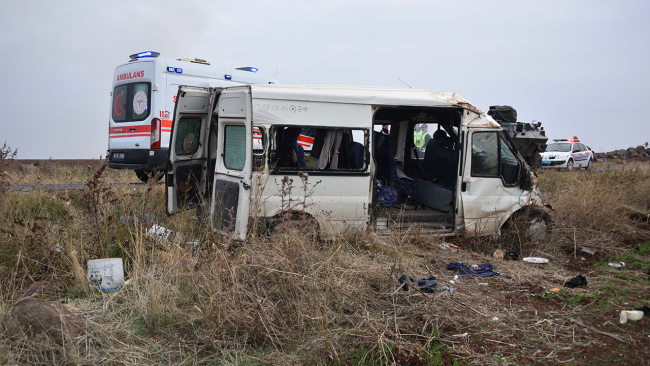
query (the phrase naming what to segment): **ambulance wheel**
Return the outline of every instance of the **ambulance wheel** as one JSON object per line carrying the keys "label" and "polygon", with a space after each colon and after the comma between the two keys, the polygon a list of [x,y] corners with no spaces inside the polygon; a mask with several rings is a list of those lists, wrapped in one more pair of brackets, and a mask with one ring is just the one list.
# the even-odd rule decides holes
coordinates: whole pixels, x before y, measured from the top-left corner
{"label": "ambulance wheel", "polygon": [[572,171],[574,168],[574,161],[572,159],[568,159],[570,160],[567,163],[567,168],[566,168],[568,171]]}
{"label": "ambulance wheel", "polygon": [[135,170],[135,173],[139,180],[140,180],[145,183],[149,182],[148,181],[149,176],[147,172],[143,170]]}
{"label": "ambulance wheel", "polygon": [[147,183],[149,180],[150,175],[152,179],[156,182],[158,182],[163,176],[164,175],[161,170],[145,171],[147,170],[135,170],[136,175],[142,182]]}

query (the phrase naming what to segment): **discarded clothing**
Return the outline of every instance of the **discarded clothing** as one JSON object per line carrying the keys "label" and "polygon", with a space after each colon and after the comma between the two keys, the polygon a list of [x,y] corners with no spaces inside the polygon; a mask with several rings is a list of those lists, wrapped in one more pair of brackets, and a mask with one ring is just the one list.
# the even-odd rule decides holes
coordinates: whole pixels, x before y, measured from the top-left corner
{"label": "discarded clothing", "polygon": [[501,274],[495,271],[493,271],[493,267],[491,263],[487,262],[483,264],[477,269],[473,269],[468,267],[466,262],[458,262],[452,263],[446,265],[448,269],[453,270],[457,270],[460,275],[469,276],[488,277],[497,275],[500,276]]}
{"label": "discarded clothing", "polygon": [[634,310],[641,311],[643,312],[645,316],[650,316],[650,307],[649,307],[645,305],[643,306],[642,306],[634,308]]}
{"label": "discarded clothing", "polygon": [[578,275],[565,283],[563,287],[574,288],[579,287],[588,285],[587,284],[587,280],[584,276],[580,275]]}
{"label": "discarded clothing", "polygon": [[403,290],[406,291],[409,289],[409,284],[416,286],[421,291],[427,293],[433,293],[437,285],[437,281],[436,277],[422,278],[416,281],[415,279],[404,274],[399,278],[400,285],[403,285]]}

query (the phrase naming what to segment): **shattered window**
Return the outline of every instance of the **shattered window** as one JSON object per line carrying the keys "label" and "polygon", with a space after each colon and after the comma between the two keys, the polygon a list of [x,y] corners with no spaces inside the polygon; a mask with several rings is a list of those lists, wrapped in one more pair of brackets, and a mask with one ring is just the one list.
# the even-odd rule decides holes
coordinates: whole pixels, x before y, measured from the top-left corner
{"label": "shattered window", "polygon": [[319,127],[275,126],[271,128],[269,137],[271,146],[269,152],[270,160],[269,165],[276,170],[327,171],[365,171],[367,167],[366,156],[367,144],[366,139],[367,131],[360,129],[343,129]]}
{"label": "shattered window", "polygon": [[500,144],[501,158],[501,176],[503,177],[505,185],[512,185],[518,182],[520,172],[520,168],[519,163],[515,155],[509,148],[502,135]]}
{"label": "shattered window", "polygon": [[472,151],[471,170],[473,176],[495,177],[499,177],[499,154],[498,135],[494,132],[475,132],[472,136]]}

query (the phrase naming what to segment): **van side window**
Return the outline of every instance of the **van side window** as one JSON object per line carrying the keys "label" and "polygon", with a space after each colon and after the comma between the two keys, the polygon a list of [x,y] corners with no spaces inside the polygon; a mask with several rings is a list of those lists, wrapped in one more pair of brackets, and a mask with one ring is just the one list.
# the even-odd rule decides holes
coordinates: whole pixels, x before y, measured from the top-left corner
{"label": "van side window", "polygon": [[224,164],[228,169],[239,170],[243,170],[246,160],[246,127],[243,125],[226,125],[224,132]]}
{"label": "van side window", "polygon": [[178,127],[176,133],[174,147],[174,152],[176,156],[191,155],[195,154],[199,147],[201,124],[201,118],[197,117],[182,117],[178,122]]}
{"label": "van side window", "polygon": [[273,168],[274,172],[291,170],[312,171],[365,171],[367,167],[367,142],[369,131],[361,129],[348,129],[317,127],[273,126],[270,131],[270,158],[269,165]]}
{"label": "van side window", "polygon": [[496,132],[475,132],[472,136],[472,153],[471,168],[472,176],[493,177],[499,177],[499,153],[498,136]]}
{"label": "van side window", "polygon": [[520,166],[518,161],[515,155],[509,148],[502,135],[500,138],[501,166],[501,176],[503,177],[505,185],[511,185],[516,184],[519,179],[520,171]]}

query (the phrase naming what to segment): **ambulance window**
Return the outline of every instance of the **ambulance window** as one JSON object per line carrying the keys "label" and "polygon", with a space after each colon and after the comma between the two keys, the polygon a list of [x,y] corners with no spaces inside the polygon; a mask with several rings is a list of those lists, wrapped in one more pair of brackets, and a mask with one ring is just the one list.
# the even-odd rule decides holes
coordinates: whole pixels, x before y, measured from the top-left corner
{"label": "ambulance window", "polygon": [[149,85],[146,83],[138,83],[134,84],[133,91],[133,101],[132,105],[133,109],[133,120],[141,120],[147,117],[149,113]]}
{"label": "ambulance window", "polygon": [[178,123],[177,133],[175,137],[174,151],[177,156],[191,155],[195,154],[199,147],[199,143],[201,124],[201,119],[198,117],[182,117]]}
{"label": "ambulance window", "polygon": [[499,177],[499,154],[498,135],[493,132],[475,132],[472,136],[472,153],[471,168],[472,176],[495,177]]}
{"label": "ambulance window", "polygon": [[127,116],[126,102],[127,94],[127,85],[121,85],[114,88],[113,97],[113,101],[112,116],[114,121],[125,121]]}
{"label": "ambulance window", "polygon": [[228,169],[243,170],[246,160],[246,129],[244,125],[226,125],[224,133],[224,164]]}

